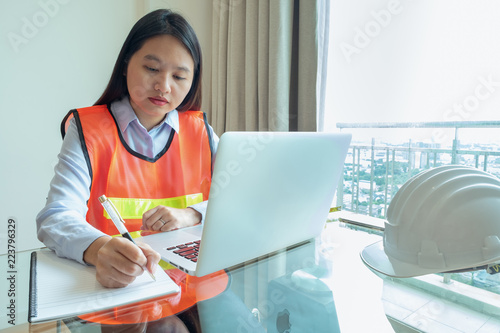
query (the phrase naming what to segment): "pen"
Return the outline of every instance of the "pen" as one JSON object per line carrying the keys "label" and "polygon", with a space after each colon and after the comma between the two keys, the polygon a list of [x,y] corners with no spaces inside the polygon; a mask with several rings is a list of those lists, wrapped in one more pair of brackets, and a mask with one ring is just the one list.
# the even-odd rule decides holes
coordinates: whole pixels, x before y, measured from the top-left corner
{"label": "pen", "polygon": [[[137,245],[129,233],[125,226],[125,222],[112,202],[104,195],[99,197],[99,200],[110,217],[112,221],[122,236]],[[156,281],[156,279],[152,273],[148,271],[149,275]]]}

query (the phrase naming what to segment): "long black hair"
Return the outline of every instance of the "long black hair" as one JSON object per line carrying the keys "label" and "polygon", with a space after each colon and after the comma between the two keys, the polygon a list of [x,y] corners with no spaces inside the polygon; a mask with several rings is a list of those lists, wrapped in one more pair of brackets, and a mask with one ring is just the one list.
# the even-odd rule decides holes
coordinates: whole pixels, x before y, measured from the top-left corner
{"label": "long black hair", "polygon": [[192,27],[182,16],[167,9],[160,9],[152,12],[141,18],[132,28],[124,43],[116,61],[110,80],[106,88],[101,96],[94,105],[108,104],[124,96],[129,95],[125,74],[130,59],[134,53],[138,51],[149,38],[161,35],[171,35],[175,37],[185,46],[192,56],[194,64],[194,71],[193,82],[190,90],[184,100],[176,109],[180,111],[191,110],[200,110],[201,106],[201,93],[202,57],[200,44]]}

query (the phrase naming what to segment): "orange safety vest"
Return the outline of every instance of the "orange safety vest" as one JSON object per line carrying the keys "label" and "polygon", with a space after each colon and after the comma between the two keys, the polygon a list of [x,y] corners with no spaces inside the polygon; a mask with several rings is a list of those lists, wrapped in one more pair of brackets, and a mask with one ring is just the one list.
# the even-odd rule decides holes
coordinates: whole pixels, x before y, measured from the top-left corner
{"label": "orange safety vest", "polygon": [[139,231],[142,224],[142,213],[159,205],[182,208],[208,199],[211,180],[212,152],[207,121],[204,113],[200,111],[187,111],[179,112],[179,133],[172,131],[165,148],[153,159],[134,152],[127,144],[119,131],[117,122],[105,104],[70,111],[64,119],[60,129],[64,137],[70,118],[75,119],[91,179],[90,197],[87,203],[88,209],[86,219],[93,226],[109,235],[115,235],[119,233],[97,198],[104,194],[112,201],[126,222],[128,231]]}
{"label": "orange safety vest", "polygon": [[[90,196],[88,203],[87,221],[95,227],[110,235],[117,235],[118,231],[111,222],[97,198],[104,194],[112,201],[126,222],[128,231],[138,231],[142,223],[142,214],[147,210],[161,204],[177,208],[184,208],[195,203],[207,200],[211,182],[212,151],[210,134],[205,114],[200,111],[187,111],[179,112],[179,133],[173,131],[164,149],[153,159],[136,153],[128,147],[108,106],[101,105],[69,111],[61,125],[61,132],[64,138],[70,118],[75,119],[91,179]],[[211,298],[225,291],[230,279],[224,270],[200,278],[189,276],[170,265],[165,271],[182,288],[180,293],[102,311],[78,316],[83,320],[105,324],[114,325],[152,321],[182,312],[200,301]]]}

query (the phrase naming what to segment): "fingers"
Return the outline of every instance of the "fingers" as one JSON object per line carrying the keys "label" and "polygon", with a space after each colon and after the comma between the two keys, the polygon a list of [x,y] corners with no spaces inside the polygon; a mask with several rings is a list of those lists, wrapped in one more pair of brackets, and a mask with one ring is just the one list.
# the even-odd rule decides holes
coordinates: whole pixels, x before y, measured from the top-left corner
{"label": "fingers", "polygon": [[138,243],[137,245],[139,246],[147,260],[145,267],[150,273],[154,274],[157,270],[158,264],[161,259],[161,258],[160,254],[151,248],[148,244]]}
{"label": "fingers", "polygon": [[142,229],[149,231],[163,231],[161,232],[169,231],[185,227],[192,226],[201,222],[201,214],[197,211],[191,208],[181,209],[163,206],[157,206],[143,214],[143,224]]}
{"label": "fingers", "polygon": [[[102,246],[98,253],[98,258],[96,266],[96,278],[103,286],[113,288],[124,287],[133,282],[137,276],[142,275],[148,263],[148,258],[143,249],[126,239],[121,237],[115,237]],[[157,259],[152,250],[148,250],[147,255],[153,259]],[[153,269],[153,267],[150,263],[150,268]]]}
{"label": "fingers", "polygon": [[151,209],[143,214],[143,222],[142,229],[150,231],[158,231],[168,222],[161,218],[164,214],[166,219],[169,214],[168,211],[166,211],[164,206],[158,206]]}
{"label": "fingers", "polygon": [[96,269],[96,278],[99,283],[105,287],[110,288],[120,288],[125,287],[130,284],[135,280],[135,277],[124,274],[112,267],[109,267],[105,269]]}
{"label": "fingers", "polygon": [[158,206],[144,213],[143,218],[143,229],[153,231],[168,231],[173,230],[179,228],[178,222],[180,213],[179,209],[163,206]]}

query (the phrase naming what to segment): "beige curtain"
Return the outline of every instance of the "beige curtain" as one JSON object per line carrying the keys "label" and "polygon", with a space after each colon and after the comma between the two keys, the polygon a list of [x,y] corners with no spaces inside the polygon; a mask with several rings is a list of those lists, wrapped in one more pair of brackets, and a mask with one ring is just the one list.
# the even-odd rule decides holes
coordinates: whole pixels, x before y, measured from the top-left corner
{"label": "beige curtain", "polygon": [[[326,66],[328,31],[329,0],[213,0],[212,87],[211,124],[219,135],[226,131],[315,131],[320,129],[317,124],[318,115],[322,112]],[[266,307],[259,306],[268,302],[268,282],[294,270],[288,267],[287,252],[271,258],[270,263],[260,262],[245,266],[241,279],[234,279],[233,283],[240,287],[232,287],[244,301],[249,309],[258,308],[264,318],[271,315]]]}
{"label": "beige curtain", "polygon": [[218,134],[231,130],[248,131],[318,131],[317,120],[323,106],[325,66],[328,35],[329,0],[213,0],[213,14],[212,103],[210,113],[210,122]]}

